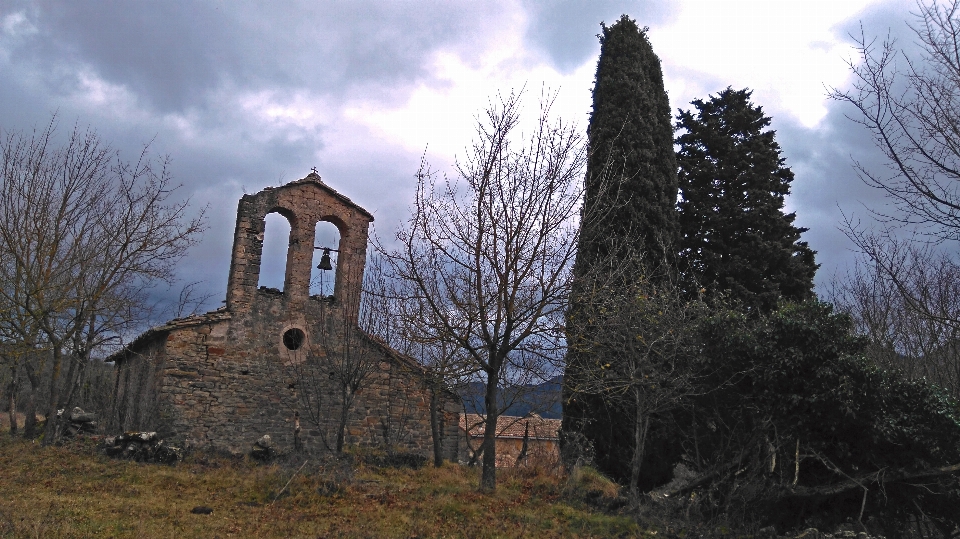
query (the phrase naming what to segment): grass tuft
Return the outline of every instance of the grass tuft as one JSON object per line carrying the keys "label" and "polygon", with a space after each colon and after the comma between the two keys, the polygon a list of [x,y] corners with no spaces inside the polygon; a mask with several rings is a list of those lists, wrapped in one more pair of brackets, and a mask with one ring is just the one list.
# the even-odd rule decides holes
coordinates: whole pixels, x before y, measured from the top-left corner
{"label": "grass tuft", "polygon": [[571,498],[583,501],[600,500],[614,500],[620,497],[620,486],[591,466],[578,466],[573,469],[568,478],[564,487],[564,494]]}

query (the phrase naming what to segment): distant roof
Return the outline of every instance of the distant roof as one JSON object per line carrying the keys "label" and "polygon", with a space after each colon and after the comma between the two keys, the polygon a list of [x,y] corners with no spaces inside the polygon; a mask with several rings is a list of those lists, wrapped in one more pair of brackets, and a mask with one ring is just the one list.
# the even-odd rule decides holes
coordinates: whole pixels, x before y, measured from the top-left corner
{"label": "distant roof", "polygon": [[[558,440],[561,423],[561,419],[545,419],[536,414],[531,414],[525,417],[500,415],[497,419],[497,438],[523,438],[527,431],[531,439],[548,440]],[[477,414],[460,414],[460,429],[469,432],[471,437],[483,437],[485,416]]]}

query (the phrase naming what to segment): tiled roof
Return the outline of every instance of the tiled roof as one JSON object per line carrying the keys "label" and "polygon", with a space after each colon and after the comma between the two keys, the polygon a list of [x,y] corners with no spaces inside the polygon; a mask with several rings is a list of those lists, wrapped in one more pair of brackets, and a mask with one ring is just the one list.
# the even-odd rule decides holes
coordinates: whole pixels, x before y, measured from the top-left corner
{"label": "tiled roof", "polygon": [[[531,414],[525,417],[499,415],[497,422],[497,438],[518,438],[522,439],[529,425],[529,435],[530,439],[549,440],[558,440],[561,420],[557,419],[545,419],[536,414]],[[460,414],[460,429],[469,432],[470,436],[476,438],[483,436],[485,417],[477,414]]]}

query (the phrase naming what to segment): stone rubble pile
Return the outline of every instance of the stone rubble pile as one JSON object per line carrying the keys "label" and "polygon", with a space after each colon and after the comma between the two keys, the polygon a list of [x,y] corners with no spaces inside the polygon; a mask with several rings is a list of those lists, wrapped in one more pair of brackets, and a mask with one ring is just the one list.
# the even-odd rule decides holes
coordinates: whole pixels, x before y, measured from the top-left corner
{"label": "stone rubble pile", "polygon": [[[84,412],[80,407],[75,407],[67,416],[67,421],[63,431],[64,437],[73,437],[79,434],[95,434],[98,428],[97,415],[91,412]],[[58,410],[58,415],[62,417],[64,410]]]}
{"label": "stone rubble pile", "polygon": [[151,462],[171,464],[182,460],[183,454],[181,449],[165,444],[163,440],[158,437],[156,432],[128,432],[121,435],[106,437],[103,442],[103,447],[106,454],[111,457],[135,460],[139,462]]}
{"label": "stone rubble pile", "polygon": [[276,457],[278,453],[269,435],[264,435],[254,443],[250,454],[252,458],[261,461],[269,461]]}

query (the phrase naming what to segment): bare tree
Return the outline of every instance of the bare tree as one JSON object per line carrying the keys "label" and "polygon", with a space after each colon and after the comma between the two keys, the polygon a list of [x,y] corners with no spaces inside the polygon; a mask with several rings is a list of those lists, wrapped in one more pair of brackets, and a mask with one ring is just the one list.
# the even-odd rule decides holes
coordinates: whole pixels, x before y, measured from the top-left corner
{"label": "bare tree", "polygon": [[8,413],[10,428],[9,434],[14,437],[18,431],[18,421],[17,414],[18,404],[17,397],[20,391],[21,380],[20,375],[21,365],[23,361],[23,354],[28,351],[5,339],[0,344],[0,362],[9,373],[9,379],[6,385]]}
{"label": "bare tree", "polygon": [[[385,345],[395,339],[394,333],[398,317],[393,311],[392,295],[380,261],[372,256],[364,273],[363,286],[356,325],[350,315],[332,315],[326,306],[321,307],[321,346],[325,351],[325,356],[312,355],[305,346],[301,356],[286,366],[297,390],[297,400],[292,404],[303,418],[313,424],[321,434],[321,439],[327,449],[341,453],[345,446],[348,420],[358,392],[369,384],[382,356],[376,352],[378,338]],[[327,435],[331,417],[336,417],[330,442]],[[336,396],[336,400],[328,398],[331,393]]]}
{"label": "bare tree", "polygon": [[[50,359],[46,397],[47,422],[44,443],[53,443],[60,437],[58,411],[69,406],[93,351],[118,340],[128,329],[143,322],[146,291],[158,282],[172,282],[175,265],[203,229],[202,216],[186,218],[187,201],[171,201],[175,191],[165,159],[154,163],[145,149],[136,163],[124,163],[94,132],[75,129],[64,146],[54,147],[55,119],[43,131],[31,135],[10,132],[2,142],[0,164],[0,242],[0,299],[4,334],[36,352],[29,357]],[[29,362],[24,367],[35,392],[45,365]]]}
{"label": "bare tree", "polygon": [[550,118],[550,99],[542,100],[539,120],[524,143],[517,143],[520,118],[520,94],[513,93],[489,107],[478,123],[477,136],[467,156],[457,164],[457,178],[437,183],[436,176],[424,162],[419,172],[412,217],[398,235],[400,247],[389,253],[393,273],[413,286],[413,299],[425,315],[420,340],[456,344],[485,382],[486,419],[481,489],[496,489],[496,430],[500,407],[499,391],[504,386],[557,372],[556,364],[563,356],[563,315],[571,282],[571,271],[578,239],[585,151],[583,137],[577,129]]}
{"label": "bare tree", "polygon": [[397,320],[401,323],[398,342],[390,344],[403,353],[416,358],[425,368],[425,385],[430,394],[430,416],[434,461],[435,468],[443,465],[443,426],[441,422],[441,401],[442,393],[461,386],[476,372],[476,368],[465,353],[456,343],[439,339],[430,329],[437,326],[437,321],[432,321],[431,312],[423,310],[424,305],[417,301],[403,301],[407,299],[417,297],[413,289],[408,293],[401,288],[411,283],[396,279],[394,293],[400,310]]}
{"label": "bare tree", "polygon": [[869,355],[881,366],[902,371],[909,378],[926,380],[944,389],[955,398],[960,398],[960,267],[955,258],[927,243],[898,239],[894,237],[852,231],[850,236],[864,254],[865,259],[843,278],[834,283],[830,298],[839,308],[852,316],[859,331],[870,339]]}
{"label": "bare tree", "polygon": [[346,425],[349,412],[353,405],[358,391],[368,384],[379,363],[379,357],[374,350],[376,343],[372,340],[377,337],[385,344],[395,339],[394,335],[397,325],[397,315],[382,261],[376,256],[372,256],[368,261],[363,278],[363,292],[358,313],[358,326],[347,327],[344,322],[342,330],[340,353],[329,357],[340,396],[340,416],[337,430],[336,451],[341,453],[344,446]]}
{"label": "bare tree", "polygon": [[[957,331],[960,327],[960,308],[955,299],[960,291],[960,273],[954,249],[942,243],[960,241],[960,0],[945,3],[919,1],[911,29],[916,37],[915,47],[902,48],[891,37],[879,43],[862,32],[858,40],[859,62],[850,64],[855,80],[852,91],[831,90],[831,98],[853,105],[857,113],[849,117],[869,130],[886,159],[886,170],[873,170],[859,162],[854,164],[863,182],[884,192],[893,204],[894,211],[873,211],[885,228],[870,232],[848,221],[845,231],[864,256],[867,264],[855,269],[847,282],[835,285],[834,300],[853,315],[862,329],[873,341],[872,352],[878,363],[903,369],[909,377],[926,377],[957,395]],[[904,239],[897,228],[906,226],[916,235]]]}
{"label": "bare tree", "polygon": [[917,22],[910,27],[916,36],[920,51],[916,54],[900,48],[894,39],[889,38],[880,43],[862,33],[858,40],[859,62],[850,64],[855,79],[852,91],[831,90],[831,98],[854,105],[858,114],[849,117],[870,131],[887,160],[887,173],[871,170],[861,163],[854,164],[865,183],[884,191],[900,212],[892,213],[877,212],[881,218],[899,224],[919,224],[922,232],[938,239],[960,240],[960,97],[960,0],[953,0],[944,6],[936,2],[918,3]]}
{"label": "bare tree", "polygon": [[180,290],[177,300],[169,305],[168,309],[171,313],[171,318],[177,319],[192,316],[202,312],[203,308],[214,295],[213,293],[199,291],[198,287],[203,281],[195,281],[183,285]]}

